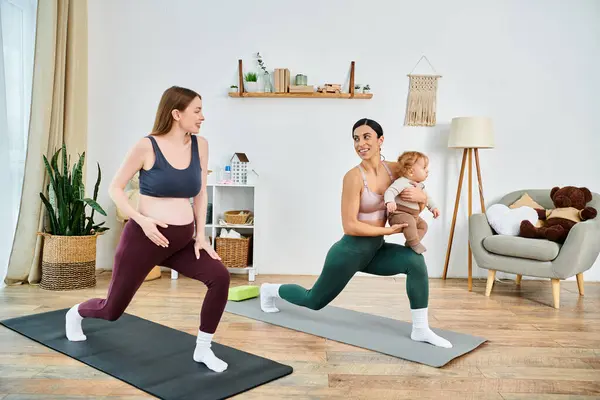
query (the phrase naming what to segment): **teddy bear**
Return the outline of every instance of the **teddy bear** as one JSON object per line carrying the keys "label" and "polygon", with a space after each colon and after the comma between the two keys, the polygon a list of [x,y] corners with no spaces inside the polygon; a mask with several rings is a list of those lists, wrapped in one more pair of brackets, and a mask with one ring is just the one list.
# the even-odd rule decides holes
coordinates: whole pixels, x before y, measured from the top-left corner
{"label": "teddy bear", "polygon": [[551,188],[550,196],[554,204],[555,208],[546,210],[542,209],[536,209],[539,218],[544,224],[540,227],[535,227],[530,221],[526,220],[521,222],[519,236],[527,238],[536,238],[547,239],[554,242],[563,244],[566,239],[570,230],[576,223],[597,217],[597,209],[585,205],[592,200],[592,195],[589,189],[584,187],[565,186],[561,188],[555,187]]}

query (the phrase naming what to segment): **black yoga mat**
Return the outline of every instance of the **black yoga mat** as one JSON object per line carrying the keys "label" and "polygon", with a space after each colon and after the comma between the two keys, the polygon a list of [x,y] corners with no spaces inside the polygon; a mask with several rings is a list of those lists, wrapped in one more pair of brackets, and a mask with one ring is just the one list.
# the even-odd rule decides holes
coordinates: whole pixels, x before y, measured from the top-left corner
{"label": "black yoga mat", "polygon": [[211,371],[203,364],[196,363],[192,357],[195,346],[196,336],[128,314],[113,322],[97,319],[83,319],[83,328],[88,340],[80,342],[69,342],[65,335],[65,315],[68,309],[54,311],[4,320],[1,324],[39,343],[84,363],[161,399],[223,399],[246,391],[292,373],[293,367],[213,342],[212,349],[216,356],[228,363],[228,370],[219,373]]}

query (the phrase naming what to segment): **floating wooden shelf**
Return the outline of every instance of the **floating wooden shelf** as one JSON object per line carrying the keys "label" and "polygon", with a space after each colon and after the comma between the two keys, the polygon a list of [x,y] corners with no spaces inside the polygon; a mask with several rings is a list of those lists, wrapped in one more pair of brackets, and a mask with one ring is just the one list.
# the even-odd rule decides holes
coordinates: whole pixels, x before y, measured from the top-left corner
{"label": "floating wooden shelf", "polygon": [[317,92],[297,93],[283,92],[279,93],[251,92],[247,92],[241,93],[237,92],[233,92],[228,95],[235,98],[245,97],[252,98],[317,98],[350,99],[371,99],[373,95],[370,93],[367,94],[361,93],[352,94],[348,93],[321,93]]}
{"label": "floating wooden shelf", "polygon": [[319,98],[342,99],[371,99],[374,95],[371,93],[355,93],[354,90],[355,68],[355,61],[351,62],[350,80],[349,85],[350,93],[332,93],[310,92],[244,92],[243,69],[241,58],[238,62],[238,92],[229,92],[229,97],[236,98]]}

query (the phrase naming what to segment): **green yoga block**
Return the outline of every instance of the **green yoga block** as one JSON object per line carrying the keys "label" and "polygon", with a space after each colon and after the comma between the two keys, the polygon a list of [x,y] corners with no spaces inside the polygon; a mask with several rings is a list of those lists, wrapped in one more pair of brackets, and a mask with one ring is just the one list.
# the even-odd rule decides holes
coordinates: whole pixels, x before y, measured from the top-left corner
{"label": "green yoga block", "polygon": [[260,296],[259,295],[259,290],[260,290],[258,286],[245,285],[243,286],[239,286],[229,289],[228,300],[235,301],[240,301]]}

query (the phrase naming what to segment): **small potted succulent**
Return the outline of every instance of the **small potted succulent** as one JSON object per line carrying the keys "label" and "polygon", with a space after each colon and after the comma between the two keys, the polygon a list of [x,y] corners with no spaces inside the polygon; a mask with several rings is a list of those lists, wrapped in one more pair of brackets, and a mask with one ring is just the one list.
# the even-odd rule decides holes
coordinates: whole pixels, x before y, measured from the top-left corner
{"label": "small potted succulent", "polygon": [[244,87],[246,92],[257,92],[258,90],[258,78],[256,73],[254,72],[249,72],[245,74],[244,79]]}
{"label": "small potted succulent", "polygon": [[363,89],[363,93],[370,93],[370,91],[371,89],[369,84],[368,84],[364,86]]}
{"label": "small potted succulent", "polygon": [[236,85],[231,85],[229,88],[229,92],[232,93],[234,93],[238,92],[238,86]]}
{"label": "small potted succulent", "polygon": [[359,84],[355,84],[354,89],[354,93],[356,93],[360,92],[361,89],[361,85]]}

